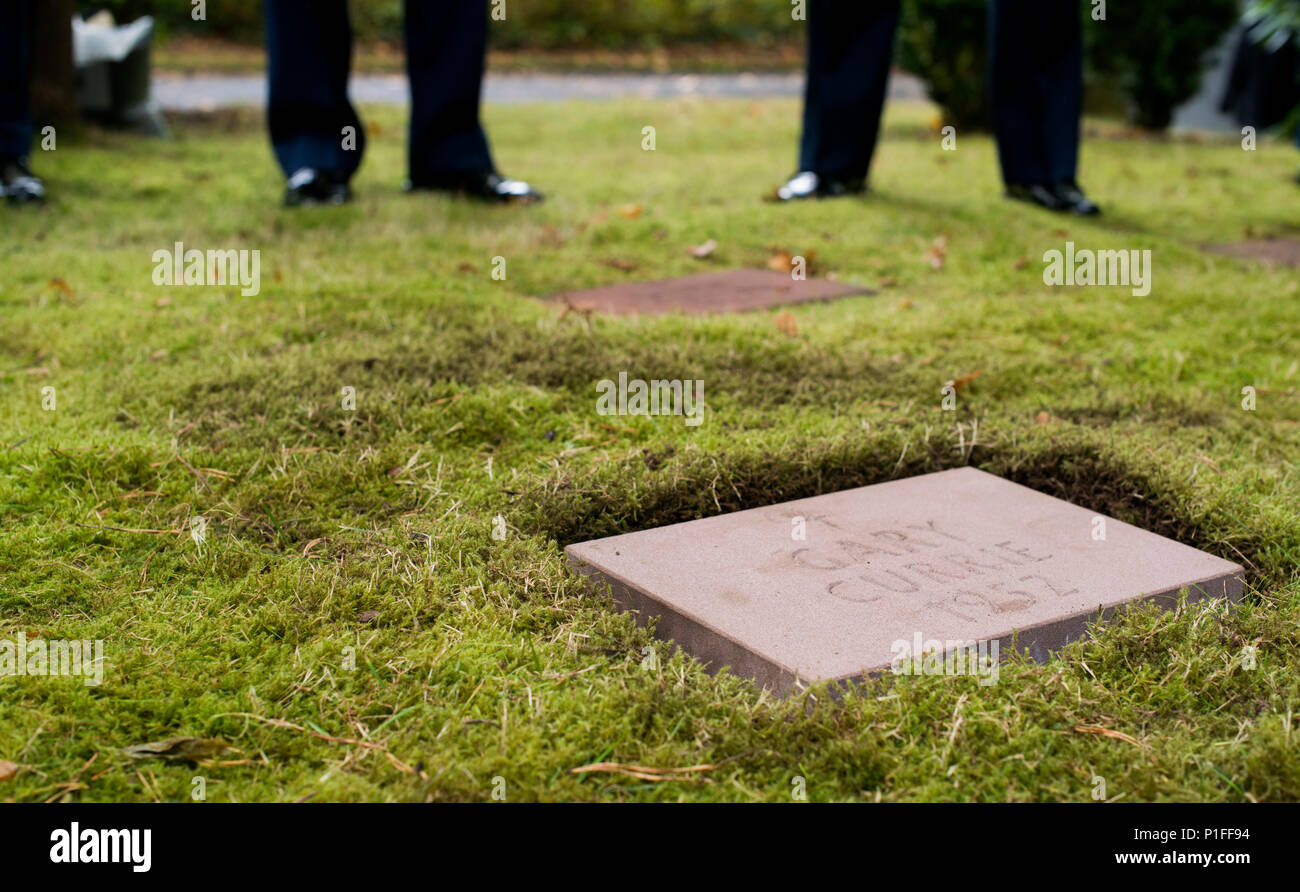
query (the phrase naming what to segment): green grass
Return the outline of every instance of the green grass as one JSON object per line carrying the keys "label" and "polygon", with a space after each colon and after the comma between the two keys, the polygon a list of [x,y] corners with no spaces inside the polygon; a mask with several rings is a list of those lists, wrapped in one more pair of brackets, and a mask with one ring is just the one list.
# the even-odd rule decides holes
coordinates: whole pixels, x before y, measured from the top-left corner
{"label": "green grass", "polygon": [[[1108,210],[1098,221],[1057,218],[1001,199],[991,141],[963,134],[957,152],[942,152],[925,107],[892,106],[869,198],[780,208],[759,198],[793,168],[797,103],[693,101],[489,108],[488,121],[502,168],[552,193],[541,208],[491,208],[402,192],[404,137],[398,111],[372,110],[372,148],[350,207],[306,213],[278,207],[281,185],[255,114],[181,124],[169,143],[98,134],[35,159],[53,194],[47,210],[0,213],[0,637],[105,639],[107,670],[99,688],[65,677],[0,678],[0,759],[20,766],[0,800],[189,800],[192,777],[206,777],[208,800],[488,800],[499,776],[510,800],[789,800],[797,776],[813,800],[1091,800],[1094,775],[1120,800],[1300,800],[1300,511],[1300,347],[1296,274],[1202,253],[1202,243],[1298,231],[1293,149],[1272,143],[1246,154],[1233,142],[1158,142],[1102,134],[1084,146],[1085,183]],[[1239,610],[1133,611],[1046,666],[1013,659],[990,688],[970,678],[898,678],[835,699],[818,690],[783,701],[672,652],[565,573],[562,545],[588,538],[965,464],[973,464],[1245,564],[1251,593]],[[790,310],[728,317],[615,319],[571,313],[537,298],[573,287],[763,264],[777,251],[814,253],[819,272],[878,289],[878,294]],[[594,413],[595,381],[626,369],[631,377],[704,378],[709,416],[699,429],[672,419],[605,419]],[[1154,289],[1044,287],[1041,255],[1070,239],[1087,248],[1150,248]],[[153,286],[151,253],[173,245],[261,250],[262,291]],[[123,747],[175,736],[219,737],[235,747],[218,766],[127,759]],[[714,766],[665,783],[570,769],[602,761],[666,768]],[[982,369],[952,413],[940,410],[941,386]],[[947,238],[942,269],[923,260],[937,238]],[[658,152],[640,151],[644,125],[658,128]],[[687,251],[712,237],[720,247],[704,262]],[[202,548],[187,533],[196,515],[209,523]],[[1241,409],[1245,385],[1258,388],[1258,410]],[[659,648],[659,669],[642,669],[644,647]],[[341,409],[342,387],[356,387],[356,411]],[[42,410],[41,388],[56,387],[57,409]],[[496,513],[509,524],[505,542],[490,536]],[[507,258],[507,280],[491,279],[494,256]],[[1244,647],[1258,647],[1257,669],[1242,668]],[[1137,742],[1076,730],[1106,727]]]}

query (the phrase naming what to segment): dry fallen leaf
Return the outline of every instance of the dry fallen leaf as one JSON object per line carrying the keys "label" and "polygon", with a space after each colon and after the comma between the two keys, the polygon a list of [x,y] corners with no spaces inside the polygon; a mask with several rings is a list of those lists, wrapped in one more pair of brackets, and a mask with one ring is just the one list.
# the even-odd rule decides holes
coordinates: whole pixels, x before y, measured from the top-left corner
{"label": "dry fallen leaf", "polygon": [[1030,261],[1029,256],[1022,256],[1013,262],[1013,268],[1016,270],[1022,270],[1027,267]]}
{"label": "dry fallen leaf", "polygon": [[171,297],[159,297],[155,302],[155,306],[159,308],[167,307],[173,302]]}
{"label": "dry fallen leaf", "polygon": [[767,249],[770,253],[767,266],[775,271],[791,273],[798,271],[805,275],[810,277],[814,275],[814,262],[817,255],[816,250],[809,250],[799,253],[795,253],[779,246],[769,245]]}
{"label": "dry fallen leaf", "polygon": [[775,317],[775,324],[778,330],[791,337],[798,336],[798,328],[794,314],[787,310],[782,312]]}
{"label": "dry fallen leaf", "polygon": [[624,763],[602,762],[569,769],[571,774],[580,774],[598,772],[620,774],[651,782],[678,781],[690,780],[697,773],[713,770],[717,766],[709,764],[703,764],[677,769],[663,769]]}
{"label": "dry fallen leaf", "polygon": [[636,270],[639,266],[637,262],[625,260],[618,258],[608,258],[600,261],[605,265],[623,272],[628,272]]}
{"label": "dry fallen leaf", "polygon": [[1218,464],[1207,456],[1200,454],[1196,454],[1196,457],[1211,467],[1215,472],[1221,476],[1224,474]]}
{"label": "dry fallen leaf", "polygon": [[0,761],[0,782],[6,781],[12,779],[16,774],[18,770],[18,766],[14,763],[6,761]]}
{"label": "dry fallen leaf", "polygon": [[1078,733],[1084,733],[1097,735],[1120,740],[1140,748],[1144,745],[1131,736],[1122,732],[1111,729],[1100,727],[1077,725],[1073,730]]}
{"label": "dry fallen leaf", "polygon": [[882,288],[887,288],[896,286],[898,283],[898,278],[891,276],[885,276],[880,278],[879,285]]}
{"label": "dry fallen leaf", "polygon": [[210,760],[233,748],[223,740],[212,738],[175,737],[164,740],[140,744],[125,748],[124,752],[133,759],[141,760],[157,758],[169,761],[182,761],[201,762]]}
{"label": "dry fallen leaf", "polygon": [[474,264],[468,261],[460,261],[457,266],[457,271],[464,272],[473,273],[478,271],[478,267]]}
{"label": "dry fallen leaf", "polygon": [[690,254],[697,259],[706,259],[715,251],[718,246],[718,242],[712,238],[703,243],[690,249]]}
{"label": "dry fallen leaf", "polygon": [[74,297],[75,293],[63,278],[59,277],[50,280],[46,288],[56,288],[68,297]]}
{"label": "dry fallen leaf", "polygon": [[780,252],[769,257],[767,264],[769,268],[781,272],[791,272],[794,266],[794,262],[791,255],[784,252]]}
{"label": "dry fallen leaf", "polygon": [[643,208],[641,204],[628,204],[619,207],[619,214],[628,219],[636,219],[641,215]]}
{"label": "dry fallen leaf", "polygon": [[948,381],[945,386],[952,386],[956,392],[960,394],[963,390],[984,373],[984,369],[981,368],[970,374]]}
{"label": "dry fallen leaf", "polygon": [[946,259],[946,247],[947,241],[946,237],[941,235],[935,239],[923,258],[924,261],[934,269],[938,270],[942,268]]}
{"label": "dry fallen leaf", "polygon": [[152,361],[160,361],[167,358],[167,351],[164,349],[160,349],[151,354],[150,359]]}
{"label": "dry fallen leaf", "polygon": [[899,308],[905,310],[911,308],[912,304],[912,300],[909,298],[905,298],[899,303]]}

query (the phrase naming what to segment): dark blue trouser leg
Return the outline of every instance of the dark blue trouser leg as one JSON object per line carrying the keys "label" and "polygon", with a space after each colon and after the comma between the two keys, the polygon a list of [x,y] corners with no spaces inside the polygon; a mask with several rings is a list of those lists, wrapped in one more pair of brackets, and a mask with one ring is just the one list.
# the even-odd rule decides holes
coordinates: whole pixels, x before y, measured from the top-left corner
{"label": "dark blue trouser leg", "polygon": [[[265,13],[269,87],[268,122],[275,155],[286,177],[305,166],[349,179],[361,163],[365,142],[364,129],[346,94],[353,46],[346,0],[265,0]],[[345,148],[345,127],[355,127],[355,149]]]}
{"label": "dark blue trouser leg", "polygon": [[1009,184],[1052,183],[1076,179],[1083,91],[1082,72],[1083,56],[1081,19],[1077,0],[990,0],[990,58],[993,119],[1004,181]]}
{"label": "dark blue trouser leg", "polygon": [[442,174],[494,170],[494,165],[478,113],[488,25],[487,4],[482,0],[405,0],[405,35],[408,75],[412,99],[409,138],[410,179],[417,184]]}
{"label": "dark blue trouser leg", "polygon": [[899,18],[899,0],[811,0],[808,13],[808,62],[799,168],[828,179],[855,180],[866,177],[877,141],[893,53],[894,38]]}
{"label": "dark blue trouser leg", "polygon": [[30,55],[29,43],[31,3],[27,0],[11,0],[4,9],[4,21],[0,28],[0,160],[13,160],[26,156],[30,150],[33,128],[30,116],[30,86],[29,77]]}

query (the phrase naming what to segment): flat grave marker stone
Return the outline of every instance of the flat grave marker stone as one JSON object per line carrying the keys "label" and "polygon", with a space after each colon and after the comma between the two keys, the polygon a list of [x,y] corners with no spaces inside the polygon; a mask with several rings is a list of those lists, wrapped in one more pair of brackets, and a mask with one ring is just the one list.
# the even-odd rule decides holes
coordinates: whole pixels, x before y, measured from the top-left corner
{"label": "flat grave marker stone", "polygon": [[699,274],[679,278],[646,282],[631,282],[553,295],[553,300],[566,302],[576,309],[611,314],[660,314],[674,312],[697,314],[749,311],[812,301],[824,301],[843,296],[874,293],[870,289],[817,278],[795,280],[789,273],[760,269],[741,269]]}
{"label": "flat grave marker stone", "polygon": [[1171,607],[1186,586],[1190,602],[1209,597],[1238,600],[1244,591],[1242,566],[973,468],[961,468],[570,545],[566,550],[574,570],[610,584],[619,607],[636,612],[640,623],[659,616],[656,632],[717,670],[723,666],[780,692],[820,680],[848,681],[891,668],[899,641],[996,642],[1008,649],[1015,631],[1018,645],[1039,660],[1086,633],[1088,622],[1128,604],[1149,600]]}

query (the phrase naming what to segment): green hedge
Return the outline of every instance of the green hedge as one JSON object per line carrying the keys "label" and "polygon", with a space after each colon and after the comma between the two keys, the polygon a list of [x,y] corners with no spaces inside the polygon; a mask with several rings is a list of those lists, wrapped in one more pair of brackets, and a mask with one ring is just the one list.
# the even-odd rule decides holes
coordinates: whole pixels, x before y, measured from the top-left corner
{"label": "green hedge", "polygon": [[1168,127],[1175,107],[1195,95],[1201,84],[1205,56],[1240,17],[1240,0],[1143,0],[1137,3],[1109,2],[1106,22],[1091,22],[1084,28],[1089,62],[1098,77],[1112,81],[1128,100],[1130,121],[1142,127],[1158,131]]}

